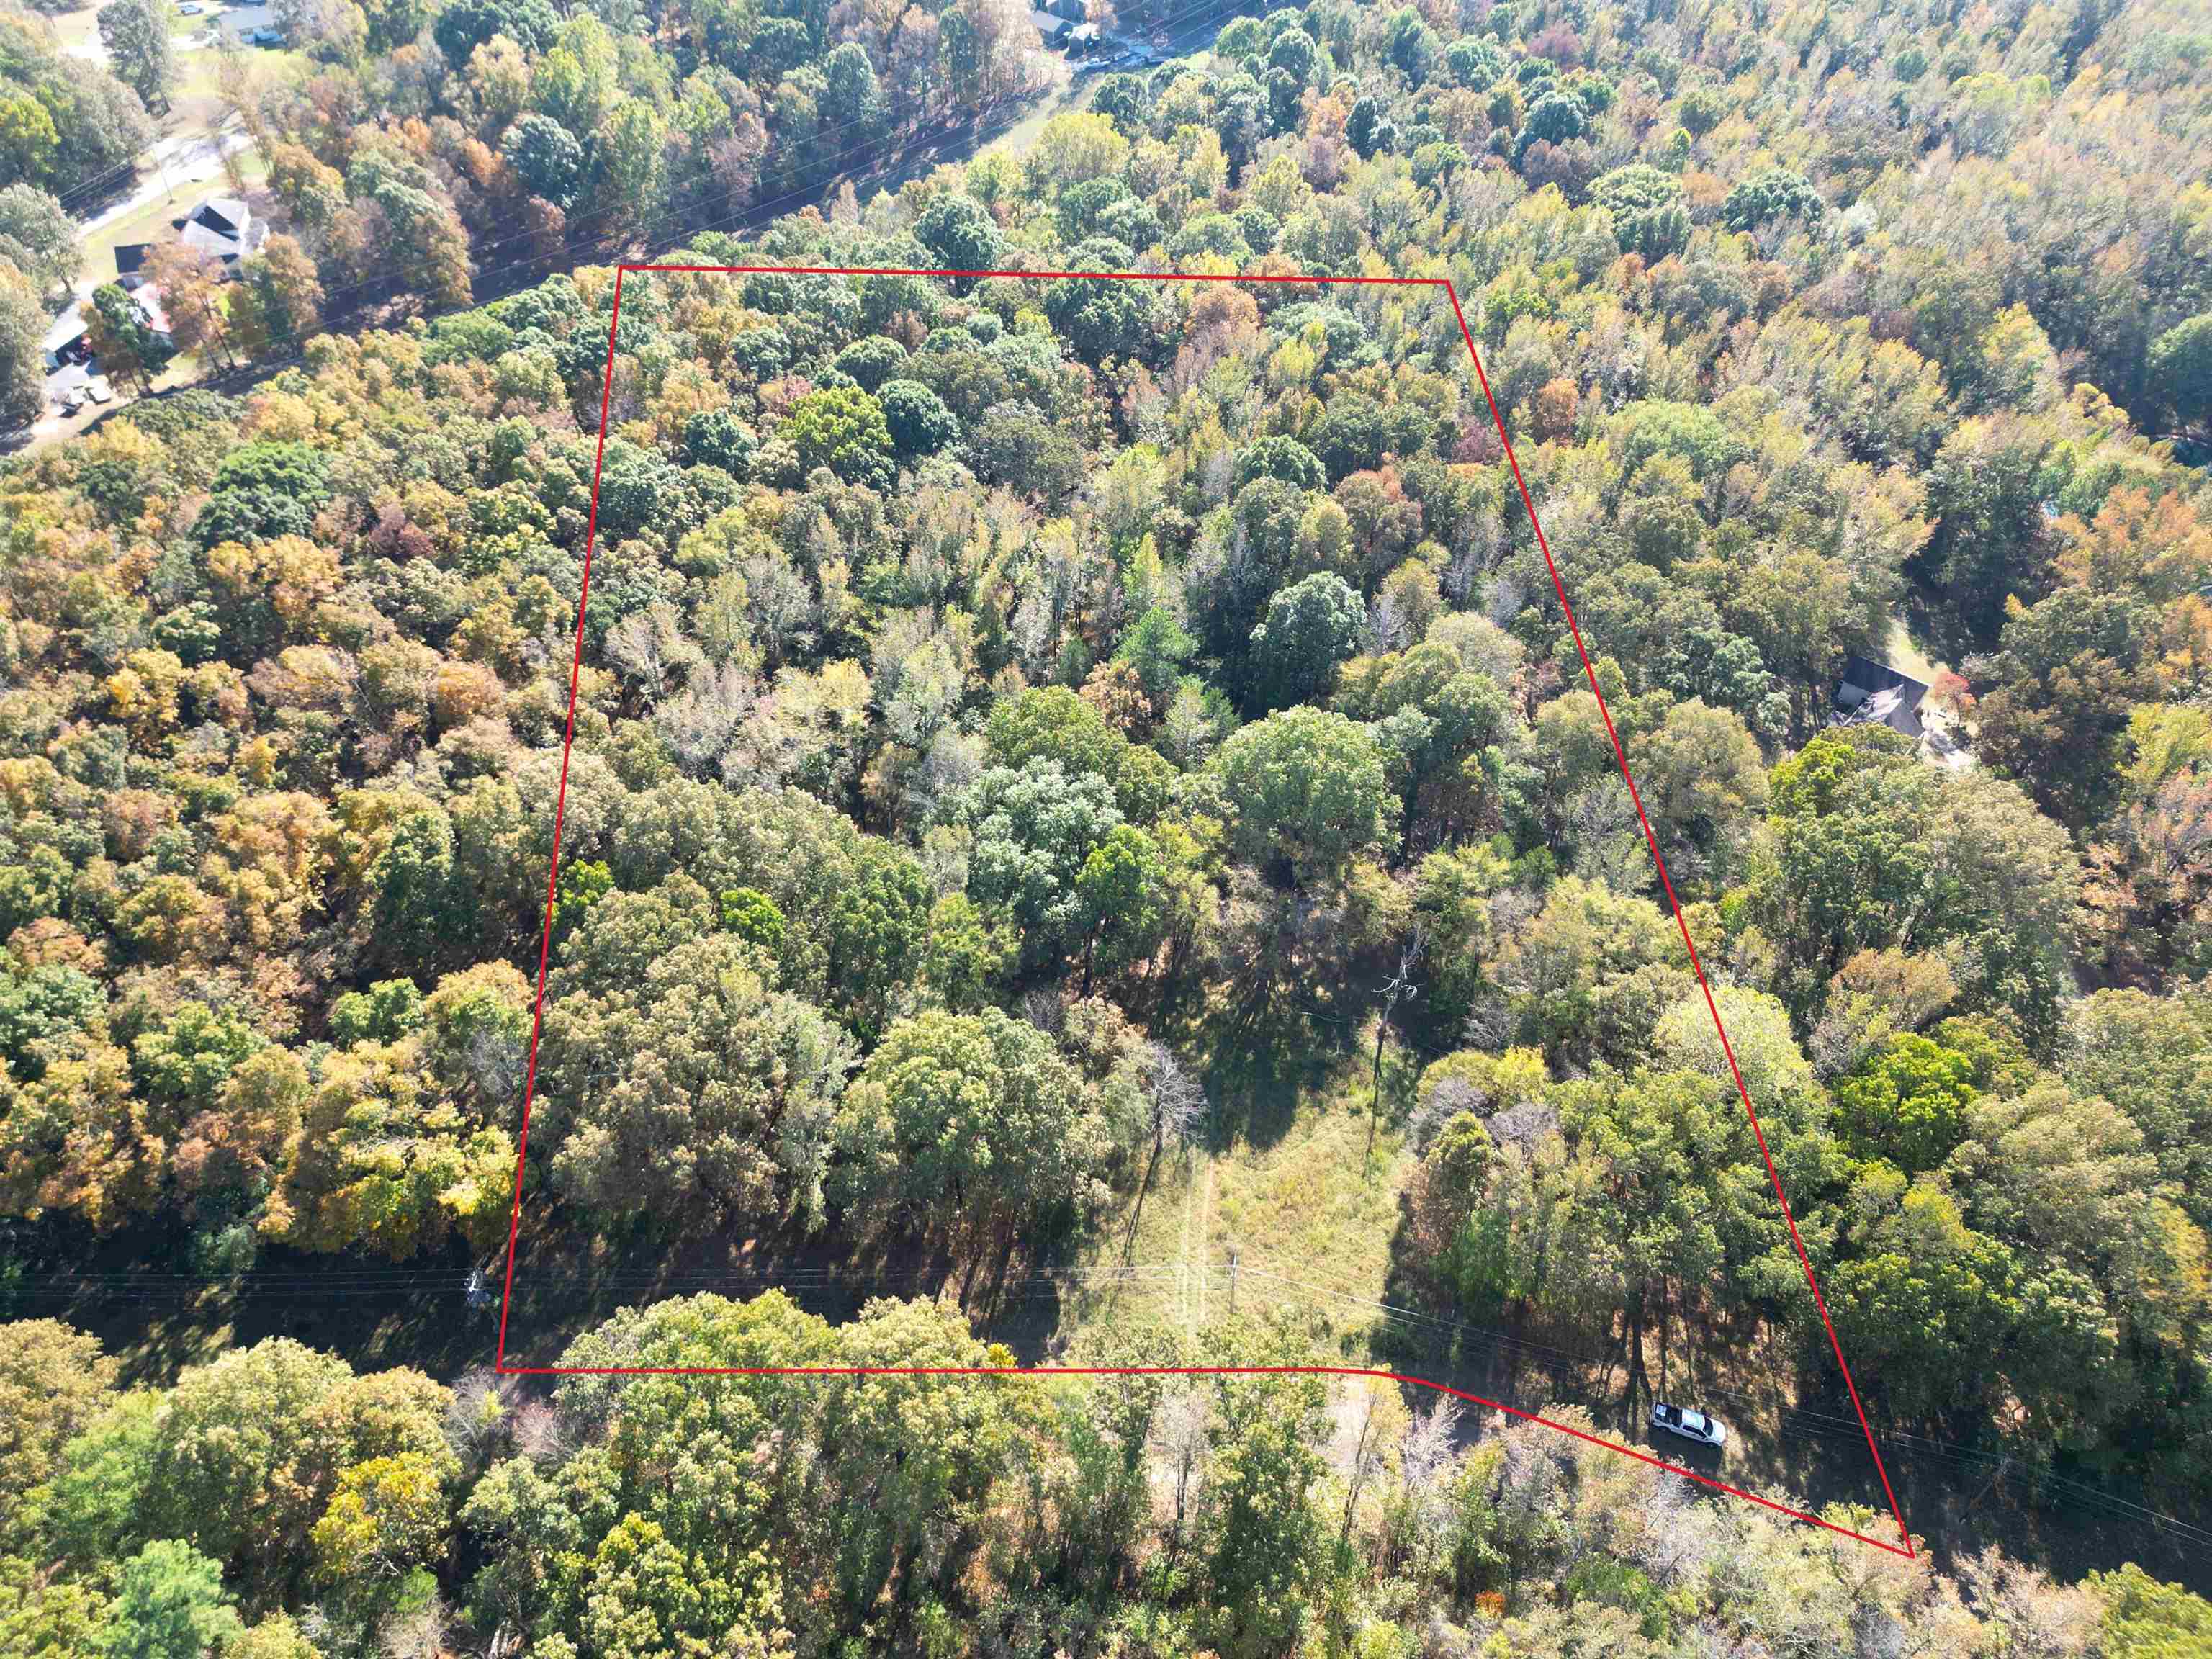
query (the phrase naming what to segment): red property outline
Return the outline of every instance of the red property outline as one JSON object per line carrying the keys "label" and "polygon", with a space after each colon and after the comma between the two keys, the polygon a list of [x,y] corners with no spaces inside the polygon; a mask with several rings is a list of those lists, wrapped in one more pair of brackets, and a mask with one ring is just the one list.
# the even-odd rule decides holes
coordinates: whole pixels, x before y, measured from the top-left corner
{"label": "red property outline", "polygon": [[[1318,1375],[1374,1378],[1425,1388],[1605,1448],[1723,1493],[1911,1560],[1917,1556],[1454,285],[1448,277],[1048,270],[945,270],[886,267],[752,266],[629,263],[617,265],[494,1371],[500,1375],[743,1375],[894,1376]],[[1435,1381],[1379,1369],[1340,1366],[1193,1366],[1193,1367],[559,1367],[510,1365],[504,1360],[623,276],[628,273],[1081,280],[1440,288],[1451,307],[1900,1537],[1893,1544],[1595,1434]]]}

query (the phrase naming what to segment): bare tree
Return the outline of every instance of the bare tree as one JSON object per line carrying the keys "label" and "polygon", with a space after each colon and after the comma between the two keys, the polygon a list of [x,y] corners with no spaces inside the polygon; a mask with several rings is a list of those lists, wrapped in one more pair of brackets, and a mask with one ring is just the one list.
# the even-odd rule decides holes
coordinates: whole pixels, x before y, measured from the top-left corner
{"label": "bare tree", "polygon": [[514,1380],[496,1375],[489,1367],[477,1366],[464,1373],[454,1383],[446,1416],[445,1432],[448,1443],[468,1462],[479,1464],[488,1461],[511,1437],[513,1411],[518,1391]]}
{"label": "bare tree", "polygon": [[1148,1044],[1146,1055],[1146,1098],[1154,1132],[1153,1156],[1156,1159],[1165,1144],[1190,1145],[1206,1121],[1210,1108],[1203,1088],[1166,1046],[1156,1042]]}
{"label": "bare tree", "polygon": [[1407,1142],[1416,1152],[1425,1152],[1444,1126],[1463,1112],[1482,1116],[1492,1103],[1484,1092],[1464,1077],[1445,1078],[1421,1095],[1407,1122]]}
{"label": "bare tree", "polygon": [[665,600],[657,600],[620,621],[606,637],[605,656],[625,678],[635,683],[650,704],[658,704],[678,674],[705,665],[704,653],[684,635],[681,615]]}
{"label": "bare tree", "polygon": [[1125,1258],[1133,1248],[1140,1212],[1164,1149],[1170,1143],[1185,1148],[1195,1143],[1207,1120],[1211,1108],[1202,1086],[1162,1042],[1148,1042],[1144,1057],[1145,1095],[1153,1131],[1152,1144],[1133,1211]]}

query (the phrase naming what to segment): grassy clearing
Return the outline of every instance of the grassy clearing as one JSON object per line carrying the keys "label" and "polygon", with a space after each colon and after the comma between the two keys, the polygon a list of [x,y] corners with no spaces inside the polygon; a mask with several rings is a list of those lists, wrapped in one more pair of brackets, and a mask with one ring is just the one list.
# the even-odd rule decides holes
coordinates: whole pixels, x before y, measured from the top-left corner
{"label": "grassy clearing", "polygon": [[62,49],[71,55],[104,58],[104,52],[100,46],[95,6],[88,6],[81,9],[50,17],[46,20],[51,26]]}
{"label": "grassy clearing", "polygon": [[1933,684],[1947,667],[1927,654],[1915,641],[1908,624],[1901,618],[1893,620],[1887,645],[1888,661],[1891,665],[1925,684]]}
{"label": "grassy clearing", "polygon": [[1380,1125],[1368,1163],[1368,1092],[1363,1067],[1348,1061],[1290,1103],[1287,1127],[1261,1145],[1237,1137],[1220,1147],[1164,1155],[1140,1205],[1133,1196],[1107,1218],[1079,1267],[1064,1320],[1071,1354],[1096,1356],[1148,1330],[1176,1332],[1201,1363],[1206,1330],[1233,1312],[1241,1316],[1277,1308],[1320,1316],[1330,1352],[1314,1358],[1364,1357],[1370,1303],[1383,1294],[1401,1190],[1413,1161],[1395,1129]]}
{"label": "grassy clearing", "polygon": [[170,220],[183,214],[196,198],[189,193],[195,187],[179,185],[173,200],[166,195],[157,197],[137,210],[113,222],[82,239],[80,245],[79,281],[99,284],[114,281],[117,275],[113,255],[117,246],[156,240],[168,231]]}

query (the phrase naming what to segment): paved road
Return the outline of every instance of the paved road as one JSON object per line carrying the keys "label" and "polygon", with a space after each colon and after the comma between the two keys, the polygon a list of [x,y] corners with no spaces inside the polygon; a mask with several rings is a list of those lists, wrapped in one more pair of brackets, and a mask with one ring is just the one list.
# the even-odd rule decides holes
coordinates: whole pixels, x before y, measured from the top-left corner
{"label": "paved road", "polygon": [[89,237],[174,191],[180,213],[190,205],[188,187],[213,179],[222,173],[223,156],[250,148],[251,137],[240,128],[227,130],[219,140],[206,132],[179,135],[158,141],[138,161],[144,171],[136,188],[97,214],[80,222],[79,236]]}

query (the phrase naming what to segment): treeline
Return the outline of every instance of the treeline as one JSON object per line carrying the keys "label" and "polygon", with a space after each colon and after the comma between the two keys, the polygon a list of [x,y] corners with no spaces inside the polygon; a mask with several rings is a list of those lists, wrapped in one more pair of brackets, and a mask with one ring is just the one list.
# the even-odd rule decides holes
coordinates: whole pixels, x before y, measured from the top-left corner
{"label": "treeline", "polygon": [[56,196],[94,199],[115,191],[127,180],[134,159],[150,143],[153,130],[141,97],[99,61],[62,51],[50,23],[13,5],[0,15],[0,188],[25,185]]}
{"label": "treeline", "polygon": [[585,252],[665,241],[685,228],[738,224],[752,208],[878,165],[888,145],[957,115],[975,119],[1048,83],[1055,65],[1020,0],[961,0],[943,7],[837,8],[818,3],[626,4],[562,11],[537,0],[466,0],[437,9],[411,3],[364,7],[348,0],[301,0],[283,9],[316,65],[305,81],[242,90],[241,113],[270,160],[270,185],[330,288],[353,309],[393,295],[418,295],[441,308],[467,304],[477,275],[562,267]]}
{"label": "treeline", "polygon": [[[1595,1642],[1629,1659],[1746,1641],[1770,1650],[1844,1651],[1875,1642],[1904,1650],[2148,1659],[2197,1651],[2212,1635],[2212,1604],[2128,1568],[2065,1589],[1992,1551],[1944,1572],[1735,1504],[1702,1501],[1678,1478],[1533,1425],[1467,1446],[1456,1412],[1377,1383],[1340,1393],[1313,1376],[1054,1379],[745,1376],[570,1377],[547,1400],[477,1373],[449,1389],[410,1370],[364,1374],[293,1341],[274,1339],[185,1370],[169,1389],[124,1389],[98,1343],[52,1320],[0,1325],[0,1654],[311,1659],[349,1653],[522,1652],[545,1656],[793,1655],[925,1650],[1152,1655],[1574,1653]],[[575,1344],[567,1364],[872,1366],[1006,1364],[942,1307],[884,1301],[833,1328],[772,1293],[744,1304],[705,1296],[621,1316]],[[1258,1327],[1223,1333],[1232,1351],[1264,1362],[1288,1334]]]}

